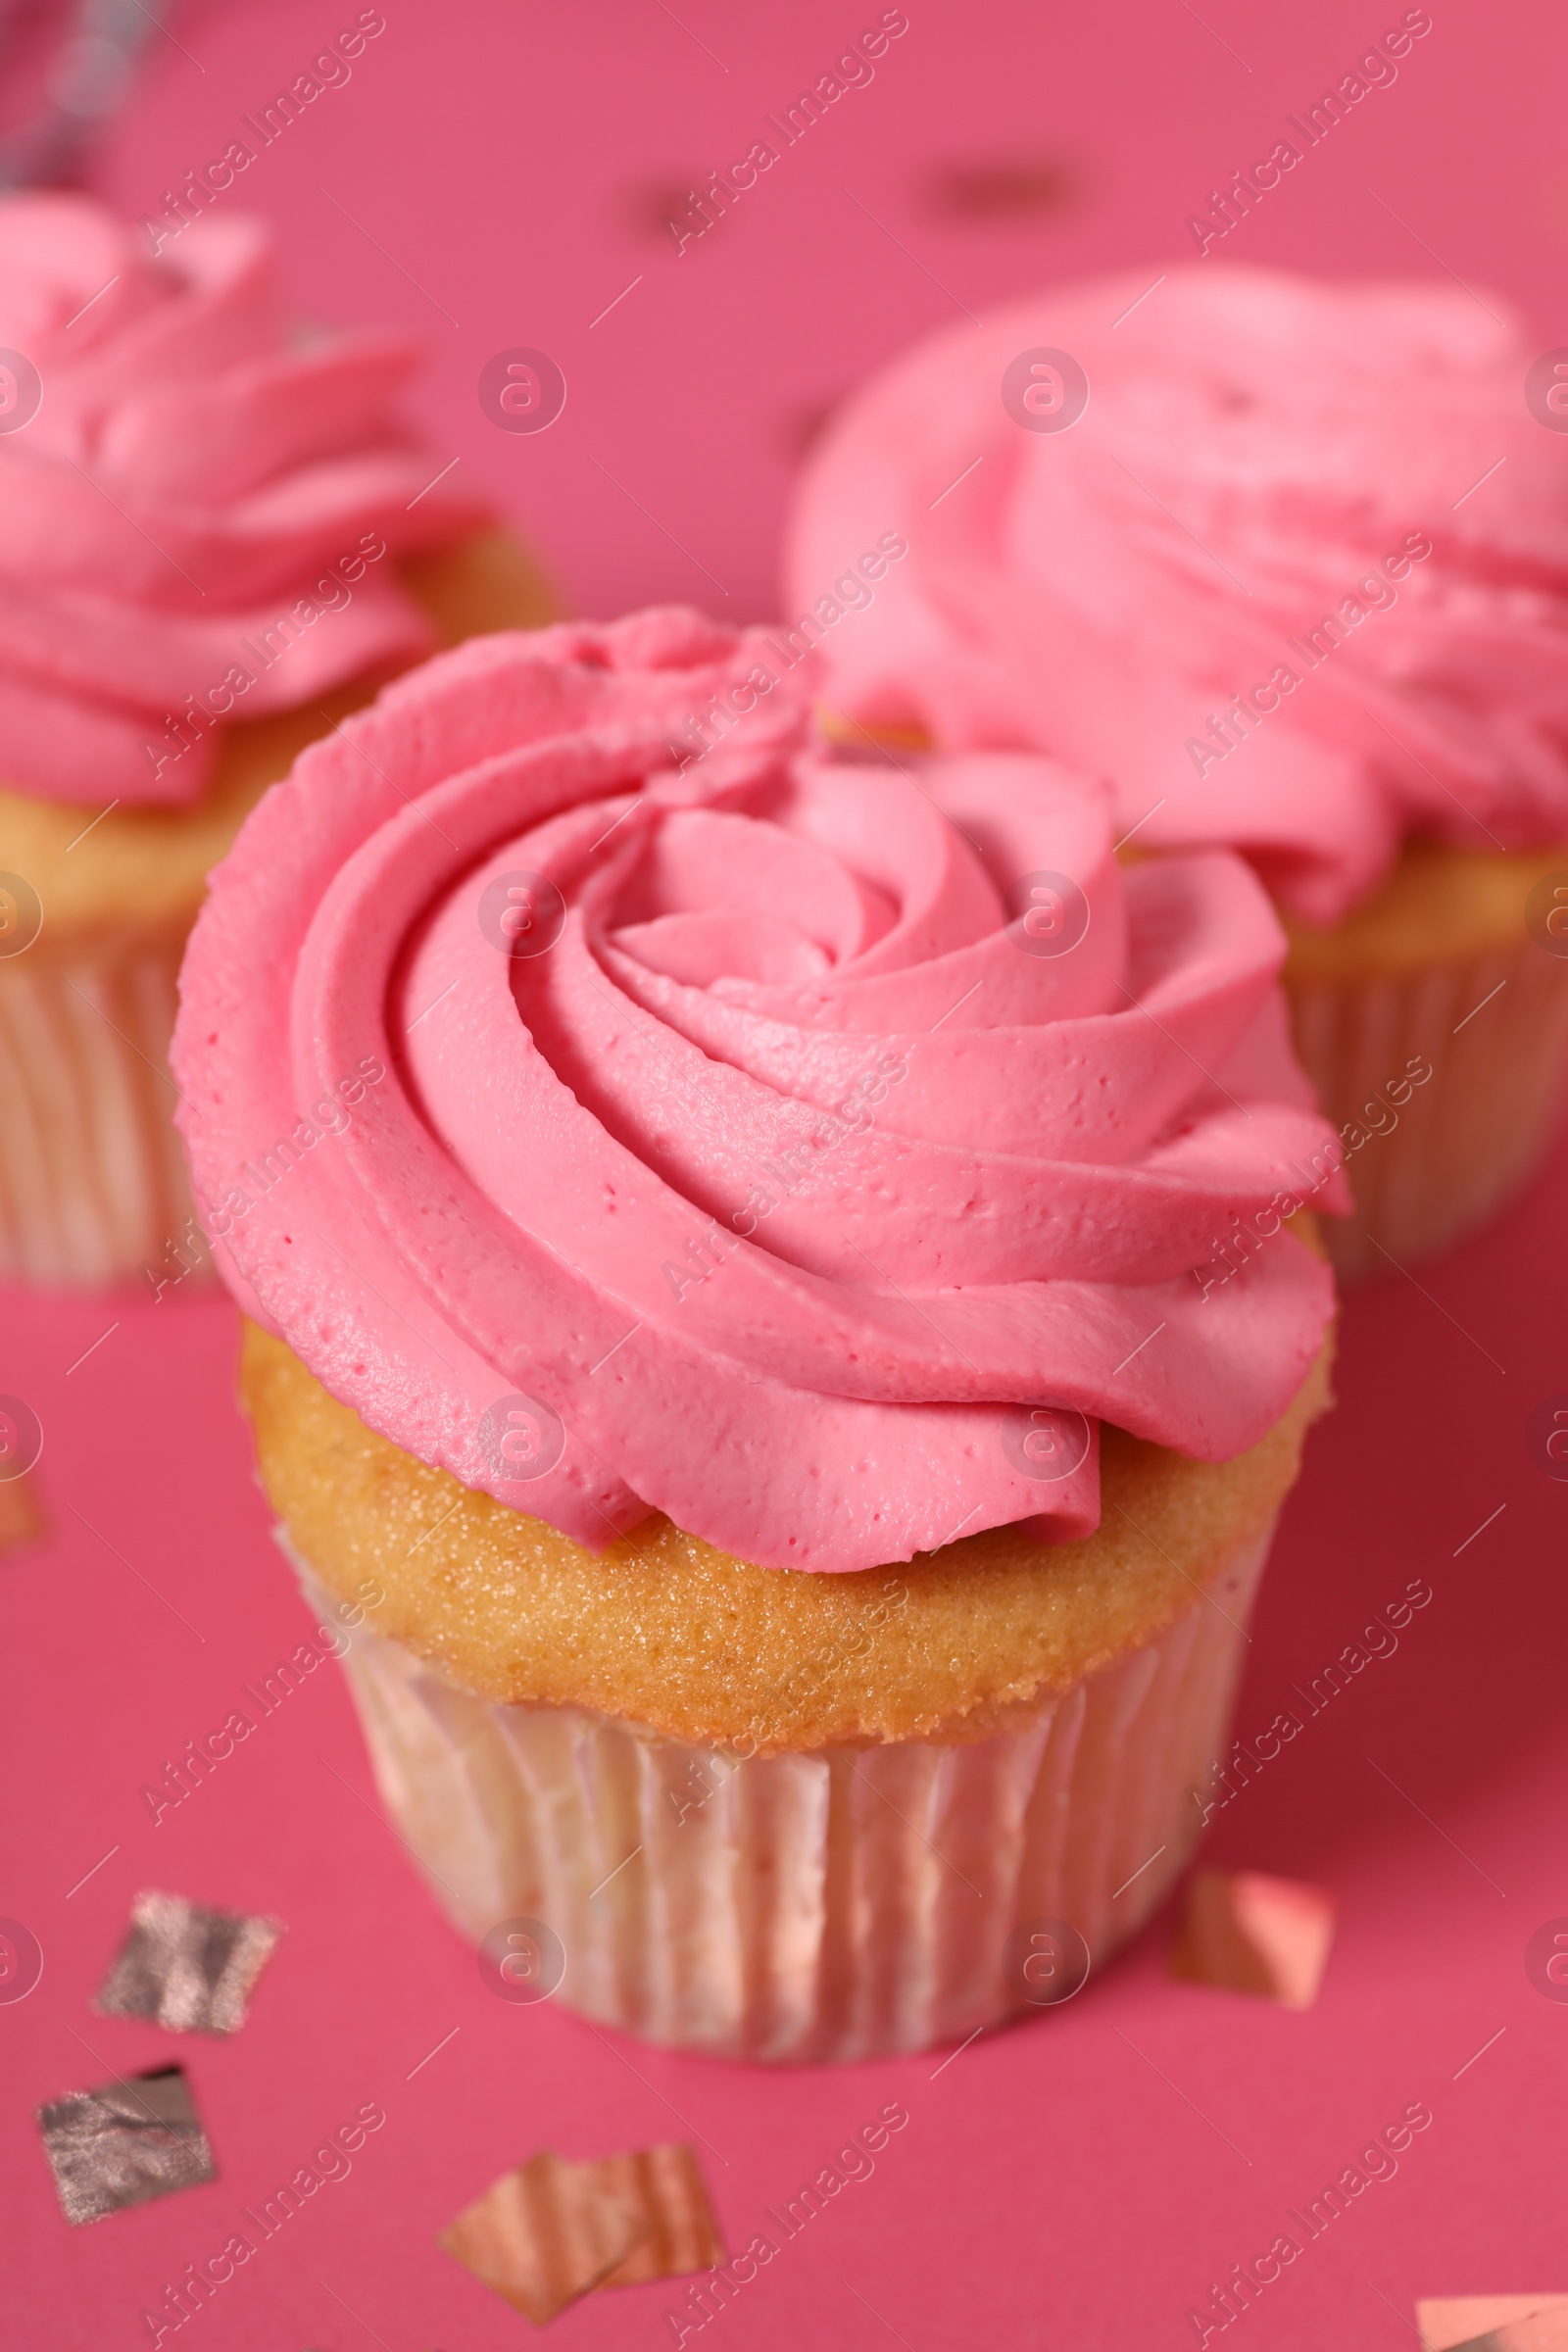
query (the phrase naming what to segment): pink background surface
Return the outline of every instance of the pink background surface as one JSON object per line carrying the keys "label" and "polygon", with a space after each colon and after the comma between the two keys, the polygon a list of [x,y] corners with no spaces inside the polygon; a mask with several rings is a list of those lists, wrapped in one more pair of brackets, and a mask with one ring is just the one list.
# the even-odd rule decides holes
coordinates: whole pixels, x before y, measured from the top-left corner
{"label": "pink background surface", "polygon": [[[1341,1932],[1318,2007],[1301,2016],[1165,1980],[1166,1919],[1071,2007],[941,2059],[778,2077],[673,2058],[490,1996],[379,1818],[345,1690],[320,1674],[156,1830],[137,1791],[305,1630],[231,1404],[234,1318],[220,1300],[4,1301],[0,1382],[42,1417],[48,1543],[0,1564],[6,1811],[0,1903],[43,1943],[43,1982],[0,2016],[6,2342],[69,2352],[147,2342],[137,2315],[369,2097],[389,2122],[172,2343],[481,2352],[525,2341],[528,2327],[436,2250],[434,2232],[498,2173],[548,2143],[575,2156],[690,2136],[733,2247],[894,2095],[911,2124],[702,2339],[740,2346],[1172,2345],[1196,2340],[1184,2315],[1415,2098],[1436,2122],[1240,2325],[1256,2348],[1407,2345],[1416,2295],[1562,2287],[1568,2013],[1526,1980],[1530,1935],[1568,1908],[1562,1488],[1541,1475],[1524,1443],[1531,1410],[1567,1385],[1561,1156],[1500,1229],[1431,1272],[1356,1295],[1345,1312],[1340,1411],[1316,1434],[1264,1591],[1238,1719],[1250,1737],[1416,1574],[1435,1601],[1213,1826],[1206,1858],[1317,1880],[1341,1899]],[[489,5],[405,13],[245,177],[244,198],[278,220],[301,306],[318,316],[408,320],[431,340],[422,413],[440,463],[457,456],[535,536],[578,610],[690,596],[737,618],[768,613],[788,469],[810,416],[906,338],[1054,273],[1184,257],[1183,219],[1233,167],[1259,155],[1399,10],[1204,7],[1102,13],[911,7],[911,30],[711,236],[677,260],[649,192],[728,160],[873,16],[808,4],[775,21],[693,1],[546,17]],[[1568,339],[1560,294],[1568,220],[1558,20],[1439,3],[1434,32],[1224,245],[1231,253],[1354,274],[1449,270],[1522,298],[1549,345]],[[134,214],[225,142],[355,10],[346,3],[182,16],[102,158],[102,188]],[[187,2065],[222,2174],[217,2183],[72,2233],[61,2220],[30,2116],[37,2100],[177,2057]],[[283,1917],[290,1932],[231,2043],[96,2017],[88,2005],[141,1886]],[[932,206],[933,174],[1044,154],[1062,159],[1077,192],[1060,211],[969,223]],[[537,439],[495,431],[474,397],[483,362],[514,344],[551,351],[570,385],[565,415]],[[564,2347],[658,2344],[681,2290],[655,2286],[588,2301],[556,2324]]]}

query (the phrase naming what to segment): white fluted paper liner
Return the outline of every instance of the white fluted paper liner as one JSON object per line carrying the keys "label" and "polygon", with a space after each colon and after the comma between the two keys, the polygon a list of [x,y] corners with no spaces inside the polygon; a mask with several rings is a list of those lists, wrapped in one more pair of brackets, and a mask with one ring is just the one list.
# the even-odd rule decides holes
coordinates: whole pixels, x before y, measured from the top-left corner
{"label": "white fluted paper liner", "polygon": [[[1440,1251],[1482,1224],[1529,1180],[1549,1145],[1562,1108],[1568,1053],[1568,959],[1554,957],[1523,936],[1517,949],[1387,980],[1288,986],[1297,1049],[1328,1118],[1342,1134],[1348,1121],[1398,1122],[1349,1153],[1347,1164],[1355,1201],[1353,1217],[1325,1219],[1320,1230],[1339,1273],[1349,1278]],[[1431,1063],[1432,1075],[1398,1106],[1386,1092],[1418,1056]]]}
{"label": "white fluted paper liner", "polygon": [[[1246,1622],[1273,1529],[1244,1546],[1174,1625],[1107,1670],[1038,1703],[1016,1730],[972,1743],[918,1740],[740,1758],[584,1711],[498,1703],[468,1694],[403,1647],[363,1628],[344,1660],[388,1815],[430,1873],[432,1890],[459,1929],[476,1942],[506,1919],[542,1919],[561,1940],[567,1960],[558,1998],[591,2019],[663,2044],[753,2062],[835,2062],[925,2049],[1029,2009],[1013,1931],[1031,1922],[1065,1922],[1084,1937],[1096,1968],[1145,1922],[1183,1866],[1200,1833],[1197,1801],[1224,1748]],[[326,1598],[291,1552],[313,1604]]]}
{"label": "white fluted paper liner", "polygon": [[167,1067],[186,923],[95,941],[91,954],[30,950],[0,964],[0,1280],[63,1287],[90,1287],[139,1278],[148,1265],[178,1278],[182,1247],[198,1281],[209,1276],[211,1259],[203,1249],[198,1263],[187,1244],[193,1202],[172,1116],[177,1097]]}

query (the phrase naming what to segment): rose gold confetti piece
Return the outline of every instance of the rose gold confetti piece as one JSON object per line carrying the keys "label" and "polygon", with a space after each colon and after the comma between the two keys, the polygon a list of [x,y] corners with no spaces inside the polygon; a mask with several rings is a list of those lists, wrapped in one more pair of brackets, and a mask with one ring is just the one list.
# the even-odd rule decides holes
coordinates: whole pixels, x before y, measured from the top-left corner
{"label": "rose gold confetti piece", "polygon": [[1415,2307],[1424,2352],[1562,2352],[1568,2345],[1568,2294],[1523,2295],[1423,2299]]}
{"label": "rose gold confetti piece", "polygon": [[448,2227],[438,2241],[448,2253],[540,2327],[576,2300],[599,2287],[641,2283],[715,2267],[726,2258],[696,2159],[688,2145],[673,2143],[578,2163],[546,2150],[497,2181]]}
{"label": "rose gold confetti piece", "polygon": [[1307,2008],[1315,2002],[1332,1941],[1336,1908],[1333,1898],[1322,1889],[1298,1882],[1248,1872],[1201,1871],[1190,1883],[1186,1912],[1171,1954],[1170,1973],[1179,1979],[1258,1995],[1293,2008]]}
{"label": "rose gold confetti piece", "polygon": [[597,2170],[634,2199],[645,2226],[645,2235],[624,2260],[599,2283],[606,2287],[641,2283],[713,2268],[725,2262],[725,2253],[695,2154],[685,2143],[670,2143],[603,2160]]}
{"label": "rose gold confetti piece", "polygon": [[21,1547],[37,1541],[44,1531],[42,1518],[30,1481],[24,1477],[0,1480],[0,1551]]}
{"label": "rose gold confetti piece", "polygon": [[703,175],[695,172],[689,180],[650,180],[626,190],[626,218],[637,227],[665,239],[670,238],[670,221],[701,228],[702,217],[696,214],[693,201],[702,185]]}
{"label": "rose gold confetti piece", "polygon": [[502,2177],[439,2234],[438,2242],[451,2256],[540,2327],[593,2288],[631,2253],[644,2233],[645,2224],[635,2198],[623,2188],[606,2183],[602,2164],[570,2162],[544,2150],[523,2166]]}
{"label": "rose gold confetti piece", "polygon": [[1473,2352],[1568,2352],[1568,2307],[1543,2310],[1495,2328],[1473,2342]]}
{"label": "rose gold confetti piece", "polygon": [[780,416],[778,423],[779,440],[785,452],[792,460],[803,458],[815,444],[826,428],[838,405],[836,400],[818,400],[793,406]]}
{"label": "rose gold confetti piece", "polygon": [[924,197],[929,210],[967,220],[979,221],[1033,218],[1064,208],[1078,193],[1076,175],[1059,156],[1040,155],[1029,157],[972,161],[951,165],[928,176]]}

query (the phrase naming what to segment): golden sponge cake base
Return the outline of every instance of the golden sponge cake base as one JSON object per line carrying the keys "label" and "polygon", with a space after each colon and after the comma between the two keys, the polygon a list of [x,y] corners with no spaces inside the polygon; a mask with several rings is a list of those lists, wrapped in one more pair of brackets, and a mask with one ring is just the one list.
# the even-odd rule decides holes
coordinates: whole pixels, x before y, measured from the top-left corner
{"label": "golden sponge cake base", "polygon": [[1380,890],[1333,929],[1317,930],[1284,917],[1291,948],[1285,974],[1297,1051],[1345,1148],[1356,1213],[1328,1230],[1330,1254],[1344,1279],[1383,1271],[1440,1253],[1482,1226],[1536,1172],[1560,1118],[1568,1054],[1568,956],[1546,952],[1526,922],[1530,893],[1553,874],[1568,882],[1568,846],[1505,854],[1463,851],[1428,842],[1410,842]]}
{"label": "golden sponge cake base", "polygon": [[[78,948],[104,924],[120,927],[132,920],[147,933],[195,915],[209,871],[226,853],[241,823],[267,788],[287,775],[301,751],[347,714],[370,702],[392,673],[390,668],[355,679],[304,707],[222,728],[213,785],[200,802],[186,808],[117,807],[100,816],[105,801],[84,775],[78,799],[60,803],[0,785],[0,870],[23,875],[43,902],[44,927],[28,957]],[[440,553],[405,561],[398,568],[405,585],[424,608],[445,647],[489,630],[538,626],[558,616],[554,597],[532,558],[508,532],[491,528]]]}
{"label": "golden sponge cake base", "polygon": [[[376,694],[388,673],[368,673],[302,709],[222,729],[212,789],[189,809],[108,807],[84,775],[80,803],[54,802],[0,787],[0,875],[20,875],[42,903],[42,929],[27,947],[0,956],[0,1280],[82,1289],[143,1276],[155,1290],[210,1272],[170,1113],[176,1098],[166,1064],[184,946],[209,875],[267,788],[286,775],[303,748]],[[489,529],[444,552],[404,563],[401,574],[448,645],[484,630],[538,625],[555,616],[550,592],[528,554],[505,532]]]}
{"label": "golden sponge cake base", "polygon": [[330,1592],[355,1600],[370,1583],[383,1596],[372,1611],[375,1629],[486,1699],[587,1709],[680,1740],[764,1752],[819,1748],[835,1742],[983,1739],[1007,1726],[1043,1692],[1064,1690],[1152,1639],[1200,1598],[1237,1552],[1266,1530],[1297,1474],[1305,1430],[1329,1400],[1327,1348],[1279,1424],[1249,1451],[1225,1465],[1199,1463],[1106,1427],[1102,1434],[1102,1525],[1088,1541],[1050,1546],[1007,1527],[961,1540],[908,1562],[853,1574],[811,1574],[748,1565],[657,1516],[599,1555],[401,1449],[330,1396],[279,1339],[246,1326],[240,1395],[254,1425],[263,1484],[298,1555]]}

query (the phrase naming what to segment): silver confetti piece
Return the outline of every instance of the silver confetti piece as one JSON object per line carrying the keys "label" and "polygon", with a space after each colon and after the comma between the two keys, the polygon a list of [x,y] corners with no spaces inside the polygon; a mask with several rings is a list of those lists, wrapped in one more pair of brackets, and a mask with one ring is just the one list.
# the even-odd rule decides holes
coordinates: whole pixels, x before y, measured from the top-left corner
{"label": "silver confetti piece", "polygon": [[101,2013],[150,2019],[171,2031],[231,2034],[243,2024],[250,1992],[285,1929],[274,1919],[210,1909],[167,1893],[146,1890],[135,1897],[128,1934],[96,1998]]}
{"label": "silver confetti piece", "polygon": [[111,2213],[215,2180],[216,2169],[209,2144],[194,2108],[183,2069],[173,2066],[67,2094],[35,2111],[67,2223],[76,2228]]}

